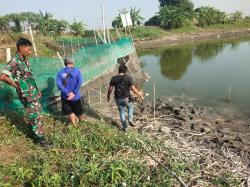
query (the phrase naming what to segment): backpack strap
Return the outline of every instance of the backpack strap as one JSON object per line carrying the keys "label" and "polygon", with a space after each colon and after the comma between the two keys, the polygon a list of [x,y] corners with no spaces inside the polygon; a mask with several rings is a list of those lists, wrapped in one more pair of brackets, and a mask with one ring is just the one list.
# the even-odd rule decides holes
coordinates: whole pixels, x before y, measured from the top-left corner
{"label": "backpack strap", "polygon": [[70,76],[72,71],[74,70],[72,68],[67,74],[65,78],[63,80],[63,84],[65,88],[67,86],[67,82]]}

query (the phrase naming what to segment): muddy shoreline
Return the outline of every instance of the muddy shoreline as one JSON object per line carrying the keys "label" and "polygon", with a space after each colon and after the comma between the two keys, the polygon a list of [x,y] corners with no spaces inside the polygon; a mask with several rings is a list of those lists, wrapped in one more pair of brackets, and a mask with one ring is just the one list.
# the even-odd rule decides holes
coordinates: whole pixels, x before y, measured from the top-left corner
{"label": "muddy shoreline", "polygon": [[171,34],[158,39],[148,40],[135,40],[135,45],[136,49],[154,48],[172,45],[176,45],[194,42],[197,41],[202,41],[215,40],[222,39],[235,38],[245,36],[250,36],[250,28],[240,28],[242,29],[222,30],[202,30],[202,28],[200,32],[177,34]]}
{"label": "muddy shoreline", "polygon": [[[150,137],[160,140],[166,147],[175,149],[182,154],[189,157],[194,160],[199,161],[201,166],[206,174],[200,172],[200,176],[201,181],[205,181],[207,177],[218,174],[218,176],[226,171],[232,172],[234,176],[240,180],[244,186],[250,185],[250,122],[240,119],[227,119],[209,107],[203,107],[185,102],[186,99],[181,100],[168,97],[157,98],[155,110],[156,116],[153,116],[154,110],[154,103],[151,101],[135,104],[135,126],[135,130]],[[196,180],[190,182],[196,182],[198,187],[199,182]]]}

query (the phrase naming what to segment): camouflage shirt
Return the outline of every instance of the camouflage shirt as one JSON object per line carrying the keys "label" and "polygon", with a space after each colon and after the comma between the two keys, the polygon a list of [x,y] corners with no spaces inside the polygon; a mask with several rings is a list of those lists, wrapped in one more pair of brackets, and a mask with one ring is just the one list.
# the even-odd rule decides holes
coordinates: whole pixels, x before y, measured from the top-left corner
{"label": "camouflage shirt", "polygon": [[15,56],[15,57],[10,60],[10,61],[7,65],[3,70],[2,73],[7,75],[19,86],[20,90],[18,93],[20,100],[24,102],[30,102],[36,100],[38,97],[38,91],[33,75],[32,70],[31,70],[29,61],[26,59],[21,58],[19,54],[17,52]]}

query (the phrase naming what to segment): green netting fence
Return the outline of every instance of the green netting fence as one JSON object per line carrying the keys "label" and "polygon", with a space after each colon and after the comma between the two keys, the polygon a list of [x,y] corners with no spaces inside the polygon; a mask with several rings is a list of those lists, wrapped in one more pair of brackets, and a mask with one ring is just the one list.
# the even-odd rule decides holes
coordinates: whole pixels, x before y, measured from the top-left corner
{"label": "green netting fence", "polygon": [[[84,47],[79,48],[76,52],[71,55],[75,63],[75,66],[81,70],[85,83],[100,75],[104,73],[113,67],[117,64],[117,59],[133,53],[135,50],[132,40],[129,38],[123,38],[114,42],[106,44],[95,45],[91,45]],[[47,58],[39,57],[30,59],[32,69],[38,86],[43,96],[41,100],[44,112],[48,112],[49,99],[55,96],[59,96],[61,94],[57,88],[55,81],[58,71],[64,67],[58,58]],[[0,82],[0,111],[18,111],[22,113],[23,107],[18,98],[14,89],[4,83]],[[4,66],[5,65],[0,65],[0,72]]]}
{"label": "green netting fence", "polygon": [[92,37],[93,38],[61,38],[58,42],[63,44],[65,48],[66,47],[70,47],[85,46],[95,45],[97,42],[97,44],[101,44],[102,43],[101,39]]}

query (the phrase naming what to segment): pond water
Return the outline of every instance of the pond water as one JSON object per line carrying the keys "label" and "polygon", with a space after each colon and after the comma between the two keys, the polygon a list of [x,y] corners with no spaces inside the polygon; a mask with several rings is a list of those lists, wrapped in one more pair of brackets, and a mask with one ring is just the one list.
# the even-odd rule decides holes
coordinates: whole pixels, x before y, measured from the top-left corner
{"label": "pond water", "polygon": [[194,98],[193,101],[201,105],[212,106],[219,110],[224,110],[225,106],[239,112],[245,116],[250,117],[250,37],[233,39],[202,42],[169,47],[147,49],[138,51],[138,54],[144,70],[146,72],[150,75],[151,79],[144,84],[144,89],[152,98],[153,84],[156,83],[156,96],[173,96],[175,95],[180,96],[184,95]]}

